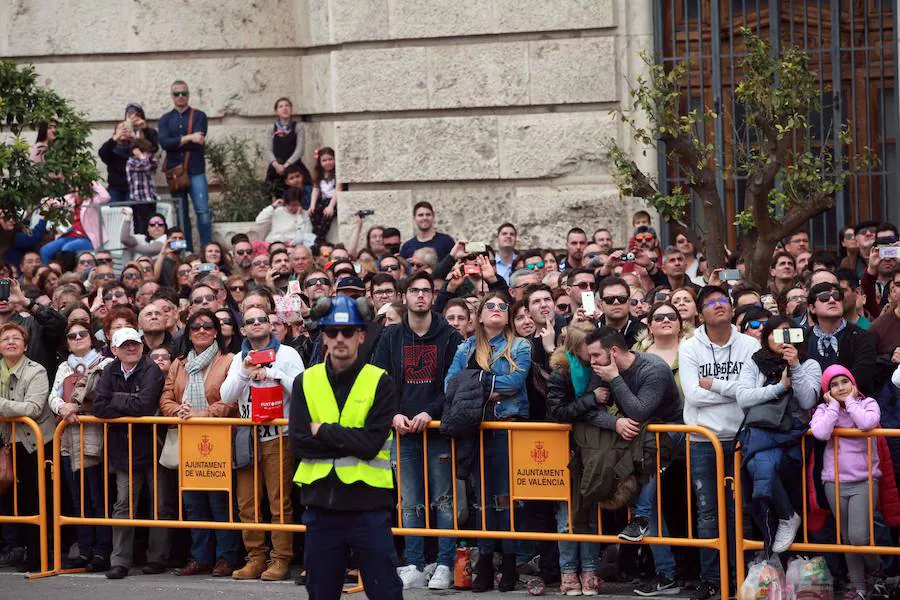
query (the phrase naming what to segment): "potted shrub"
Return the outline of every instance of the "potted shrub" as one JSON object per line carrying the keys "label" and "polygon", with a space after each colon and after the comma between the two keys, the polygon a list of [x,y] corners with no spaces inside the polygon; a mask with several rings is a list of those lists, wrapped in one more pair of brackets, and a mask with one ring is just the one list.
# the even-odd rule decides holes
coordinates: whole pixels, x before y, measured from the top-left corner
{"label": "potted shrub", "polygon": [[229,135],[223,140],[206,142],[206,158],[210,171],[218,183],[220,190],[218,201],[211,202],[210,210],[212,214],[214,238],[227,245],[231,237],[237,233],[247,233],[251,239],[260,239],[258,229],[254,222],[257,214],[272,201],[266,185],[257,177],[257,165],[262,161],[262,151],[258,144],[245,138]]}

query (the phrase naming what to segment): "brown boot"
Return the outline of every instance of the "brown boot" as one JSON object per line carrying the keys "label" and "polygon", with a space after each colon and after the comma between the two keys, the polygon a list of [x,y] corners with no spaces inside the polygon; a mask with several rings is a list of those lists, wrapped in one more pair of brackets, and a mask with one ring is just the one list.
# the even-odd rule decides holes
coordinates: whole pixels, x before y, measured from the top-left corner
{"label": "brown boot", "polygon": [[252,556],[249,557],[246,565],[232,573],[232,578],[238,580],[244,580],[259,579],[265,570],[266,572],[266,560],[264,556]]}
{"label": "brown boot", "polygon": [[274,558],[270,562],[268,568],[261,574],[261,579],[265,581],[280,581],[288,578],[289,572],[289,561],[284,559]]}

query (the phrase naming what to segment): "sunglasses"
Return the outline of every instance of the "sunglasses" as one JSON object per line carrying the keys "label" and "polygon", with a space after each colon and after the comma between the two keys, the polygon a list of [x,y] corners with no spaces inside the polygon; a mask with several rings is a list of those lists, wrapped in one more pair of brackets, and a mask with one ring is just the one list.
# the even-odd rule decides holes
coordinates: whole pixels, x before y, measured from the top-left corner
{"label": "sunglasses", "polygon": [[897,240],[897,236],[883,236],[876,238],[876,243],[879,245],[887,245],[894,244]]}
{"label": "sunglasses", "polygon": [[95,260],[98,265],[110,264],[114,263],[112,258],[101,258],[99,257],[95,259]]}
{"label": "sunglasses", "polygon": [[677,317],[676,313],[658,313],[653,315],[652,320],[654,322],[660,323],[664,321],[668,321],[675,322],[677,321]]}
{"label": "sunglasses", "polygon": [[745,324],[745,328],[757,330],[755,329],[759,329],[766,323],[763,321],[756,320],[752,320],[746,323]]}
{"label": "sunglasses", "polygon": [[197,305],[201,304],[205,301],[212,302],[216,300],[216,295],[212,294],[207,294],[203,295],[192,298],[192,304]]}
{"label": "sunglasses", "polygon": [[401,265],[387,265],[382,267],[382,271],[387,272],[395,271],[399,271],[401,269]]}
{"label": "sunglasses", "polygon": [[486,302],[484,306],[487,310],[492,311],[498,310],[501,311],[507,311],[509,305],[504,302]]}
{"label": "sunglasses", "polygon": [[854,232],[851,230],[849,230],[844,233],[844,239],[847,240],[853,239],[855,236]]}
{"label": "sunglasses", "polygon": [[228,318],[219,318],[219,321],[221,325],[233,325],[233,323],[232,319]]}
{"label": "sunglasses", "polygon": [[83,259],[78,261],[80,265],[94,265],[96,264],[94,260],[92,259]]}
{"label": "sunglasses", "polygon": [[323,330],[323,334],[330,339],[334,339],[338,337],[338,335],[346,339],[350,339],[356,334],[358,330],[354,328],[328,328]]}
{"label": "sunglasses", "polygon": [[165,222],[163,221],[151,221],[147,224],[150,226],[165,226]]}
{"label": "sunglasses", "polygon": [[537,262],[539,263],[534,263],[527,265],[526,266],[527,269],[531,270],[535,270],[544,268],[545,264],[544,262]]}
{"label": "sunglasses", "polygon": [[253,261],[251,264],[252,267],[267,267],[269,266],[269,262],[267,261]]}
{"label": "sunglasses", "polygon": [[190,95],[190,91],[184,90],[186,91],[173,91],[172,94],[173,97],[186,97]]}
{"label": "sunglasses", "polygon": [[566,303],[560,303],[556,305],[557,309],[564,312],[568,312],[570,310],[571,306],[570,304]]}
{"label": "sunglasses", "polygon": [[125,296],[126,295],[124,292],[120,291],[115,291],[117,292],[112,292],[103,296],[104,301],[110,301],[115,298],[121,298]]}
{"label": "sunglasses", "polygon": [[573,286],[585,291],[591,291],[595,290],[595,284],[592,282],[586,282],[582,281],[582,282],[573,283]]}
{"label": "sunglasses", "polygon": [[629,301],[629,297],[625,295],[614,295],[612,296],[604,296],[600,299],[604,302],[603,303],[611,305],[617,304],[621,305]]}
{"label": "sunglasses", "polygon": [[640,242],[651,241],[655,238],[652,234],[646,233],[648,234],[640,234],[636,235],[634,239]]}
{"label": "sunglasses", "polygon": [[231,285],[233,286],[228,286],[228,289],[232,292],[243,292],[247,290],[246,286],[240,285]]}
{"label": "sunglasses", "polygon": [[81,330],[79,331],[74,331],[67,334],[66,337],[69,341],[74,341],[81,338],[85,338],[89,337],[89,332],[86,330]]}
{"label": "sunglasses", "polygon": [[251,249],[245,249],[241,250],[236,250],[235,253],[237,255],[249,255],[253,254],[253,250]]}
{"label": "sunglasses", "polygon": [[268,324],[270,321],[267,316],[263,316],[259,317],[251,317],[244,320],[244,325],[264,324]]}
{"label": "sunglasses", "polygon": [[123,280],[129,280],[140,279],[141,277],[140,273],[129,272],[127,273],[126,273],[122,276]]}
{"label": "sunglasses", "polygon": [[631,306],[635,307],[642,304],[646,304],[646,301],[642,299],[636,298],[631,298],[629,302]]}
{"label": "sunglasses", "polygon": [[111,280],[115,280],[115,275],[111,273],[97,273],[93,276],[95,280],[102,280],[106,279]]}
{"label": "sunglasses", "polygon": [[165,353],[151,354],[150,356],[151,358],[154,362],[162,360],[171,361],[171,357],[169,353]]}
{"label": "sunglasses", "polygon": [[720,297],[705,301],[703,304],[704,308],[712,308],[721,305],[725,306],[731,304],[730,300],[727,297],[721,296]]}
{"label": "sunglasses", "polygon": [[838,290],[833,290],[835,291],[821,293],[816,296],[816,300],[820,302],[829,302],[830,300],[841,301],[843,298],[843,293]]}
{"label": "sunglasses", "polygon": [[191,273],[191,269],[189,268],[187,269],[179,269],[178,272],[177,271],[178,276],[183,276],[190,275]]}
{"label": "sunglasses", "polygon": [[329,279],[322,277],[324,278],[317,278],[306,280],[305,287],[309,288],[317,286],[329,286],[330,284]]}
{"label": "sunglasses", "polygon": [[210,322],[205,322],[201,323],[195,322],[188,327],[192,331],[197,331],[202,330],[209,331],[215,329],[215,325]]}

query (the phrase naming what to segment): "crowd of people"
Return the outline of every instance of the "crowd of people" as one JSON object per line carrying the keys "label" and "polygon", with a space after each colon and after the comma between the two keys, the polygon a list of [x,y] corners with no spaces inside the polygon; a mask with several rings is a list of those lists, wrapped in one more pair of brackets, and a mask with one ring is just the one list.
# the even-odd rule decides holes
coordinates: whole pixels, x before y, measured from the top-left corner
{"label": "crowd of people", "polygon": [[[897,226],[867,220],[842,230],[839,253],[811,249],[805,230],[786,238],[772,257],[770,279],[763,288],[745,281],[741,254],[733,251],[726,269],[711,269],[687,231],[675,232],[673,245],[664,248],[647,212],[635,213],[629,239],[617,239],[609,229],[570,228],[559,248],[520,249],[516,224],[500,224],[494,240],[457,240],[437,230],[434,207],[424,200],[413,207],[414,236],[404,242],[395,226],[368,226],[364,210],[347,245],[326,241],[337,207],[334,151],[320,149],[313,177],[301,164],[302,136],[286,97],[276,101],[268,176],[274,202],[257,219],[268,226],[264,241],[211,239],[202,151],[207,119],[189,106],[186,83],[171,86],[175,108],[150,129],[139,105],[128,105],[127,119],[99,152],[110,168],[108,188],[98,185],[92,202],[142,197],[134,182],[154,164],[157,145],[167,151],[166,170],[185,162],[203,249],[193,254],[190,234],[143,204],[127,209],[121,237],[128,254],[118,273],[76,194],[71,228],[49,242],[43,220],[32,229],[4,219],[3,230],[16,232],[0,267],[0,417],[30,416],[40,427],[48,457],[56,423],[64,419],[61,481],[66,515],[175,519],[183,502],[185,520],[298,523],[305,508],[293,483],[299,454],[309,448],[309,433],[286,427],[233,428],[234,515],[223,492],[177,491],[177,428],[76,426],[83,415],[107,418],[161,415],[180,418],[253,417],[255,393],[280,400],[285,418],[297,414],[305,368],[330,361],[328,338],[345,334],[317,327],[322,311],[342,296],[355,304],[366,323],[358,361],[384,369],[390,384],[377,390],[395,409],[369,417],[391,421],[390,462],[396,473],[396,527],[436,527],[508,530],[513,516],[518,531],[597,533],[601,507],[603,530],[631,543],[656,535],[685,535],[690,520],[698,537],[718,537],[718,477],[714,447],[701,435],[648,435],[648,423],[704,426],[724,447],[726,476],[733,476],[734,452],[741,447],[746,528],[762,537],[768,555],[786,553],[804,524],[814,541],[836,542],[835,520],[812,516],[839,508],[841,541],[865,546],[873,518],[877,539],[889,546],[900,520],[900,501],[894,477],[900,446],[855,438],[833,443],[833,428],[897,427],[900,422],[900,273]],[[676,551],[666,545],[636,546],[478,539],[472,591],[512,590],[527,571],[567,595],[597,595],[605,577],[639,577],[636,595],[673,595],[695,580],[695,599],[715,597],[721,585],[717,551]],[[190,529],[190,543],[177,544],[178,530],[151,527],[145,540],[133,527],[79,526],[64,528],[67,565],[123,579],[137,563],[144,572],[275,580],[287,579],[302,536],[279,532]],[[510,501],[508,431],[486,429],[481,446],[467,431],[482,421],[545,421],[571,424],[572,507],[565,502]],[[394,559],[403,588],[450,589],[458,537],[401,536]],[[6,428],[19,484],[0,496],[2,514],[37,511],[37,440],[26,427]],[[896,564],[872,555],[847,554],[844,561],[829,558],[833,576],[847,583],[847,597],[865,599]],[[36,570],[40,559],[36,527],[4,524],[0,566]],[[347,493],[328,500],[333,511],[356,510],[364,499]],[[729,488],[726,509],[734,578],[734,502]],[[616,461],[628,453],[649,457],[622,473]],[[804,463],[812,464],[808,499],[801,496]],[[868,507],[869,481],[875,481],[875,514]],[[688,484],[696,501],[683,503]],[[657,487],[666,499],[660,516]],[[44,152],[53,134],[44,131]]]}

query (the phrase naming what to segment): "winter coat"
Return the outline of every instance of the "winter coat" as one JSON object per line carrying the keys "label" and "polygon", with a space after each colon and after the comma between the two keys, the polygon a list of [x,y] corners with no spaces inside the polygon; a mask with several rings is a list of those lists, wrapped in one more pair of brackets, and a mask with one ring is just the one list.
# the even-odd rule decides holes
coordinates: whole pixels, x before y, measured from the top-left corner
{"label": "winter coat", "polygon": [[[495,406],[490,419],[509,419],[518,418],[527,419],[529,406],[526,387],[526,383],[531,364],[531,343],[525,338],[514,337],[510,354],[517,370],[513,371],[508,361],[503,355],[507,343],[504,335],[500,334],[489,340],[493,351],[491,371],[496,377],[494,391],[504,397]],[[475,353],[476,337],[472,336],[459,345],[445,380],[445,387],[456,374],[467,368]]]}
{"label": "winter coat", "polygon": [[475,469],[475,465],[478,459],[479,443],[479,429],[484,417],[487,400],[494,391],[495,383],[495,376],[480,369],[465,369],[451,378],[447,386],[440,429],[441,434],[456,438],[456,449],[457,479],[465,480]]}
{"label": "winter coat", "polygon": [[[134,417],[153,416],[157,414],[164,383],[163,373],[146,353],[137,364],[129,377],[125,378],[120,360],[116,359],[105,367],[97,385],[94,407],[94,415],[103,419],[112,419],[122,417]],[[153,443],[154,427],[150,425],[131,425],[132,435],[130,442],[128,437],[129,425],[109,425],[107,438],[109,462],[114,469],[125,471],[129,470],[129,444],[131,448],[132,464],[134,468],[148,468],[158,459],[153,454]]]}
{"label": "winter coat", "polygon": [[[560,348],[553,353],[550,359],[551,374],[548,380],[547,391],[547,415],[549,419],[561,423],[570,423],[578,421],[590,422],[597,426],[602,426],[600,420],[612,419],[612,428],[614,428],[615,417],[608,415],[606,409],[599,410],[594,393],[595,388],[607,386],[593,372],[585,393],[576,398],[570,374],[570,366],[565,351]],[[605,413],[601,417],[598,413]]]}
{"label": "winter coat", "polygon": [[[10,375],[8,398],[0,397],[0,417],[29,417],[37,423],[45,444],[52,441],[55,427],[55,421],[48,405],[49,383],[45,367],[26,357],[22,357],[23,364],[17,374]],[[30,427],[19,424],[16,428],[16,442],[21,443],[29,453],[33,453],[37,446],[37,439]],[[9,440],[11,433],[9,424],[0,424],[0,439]]]}
{"label": "winter coat", "polygon": [[[228,374],[232,361],[232,353],[218,353],[208,367],[204,375],[204,390],[209,407],[209,417],[230,417],[237,416],[237,408],[235,404],[226,404],[221,400],[220,389]],[[160,413],[164,416],[176,416],[182,402],[189,378],[189,374],[186,369],[187,358],[179,358],[172,363],[165,382],[162,395],[159,404]]]}
{"label": "winter coat", "polygon": [[[838,428],[857,428],[865,432],[879,425],[880,415],[878,404],[871,398],[854,398],[848,397],[843,408],[834,403],[822,403],[817,407],[810,423],[810,428],[816,439],[827,442],[823,458],[822,481],[835,481],[834,464],[834,442],[833,429]],[[869,474],[868,455],[871,438],[854,438],[841,438],[838,448],[839,477],[840,483],[866,481]],[[873,478],[881,477],[877,455],[873,457],[871,468]]]}

